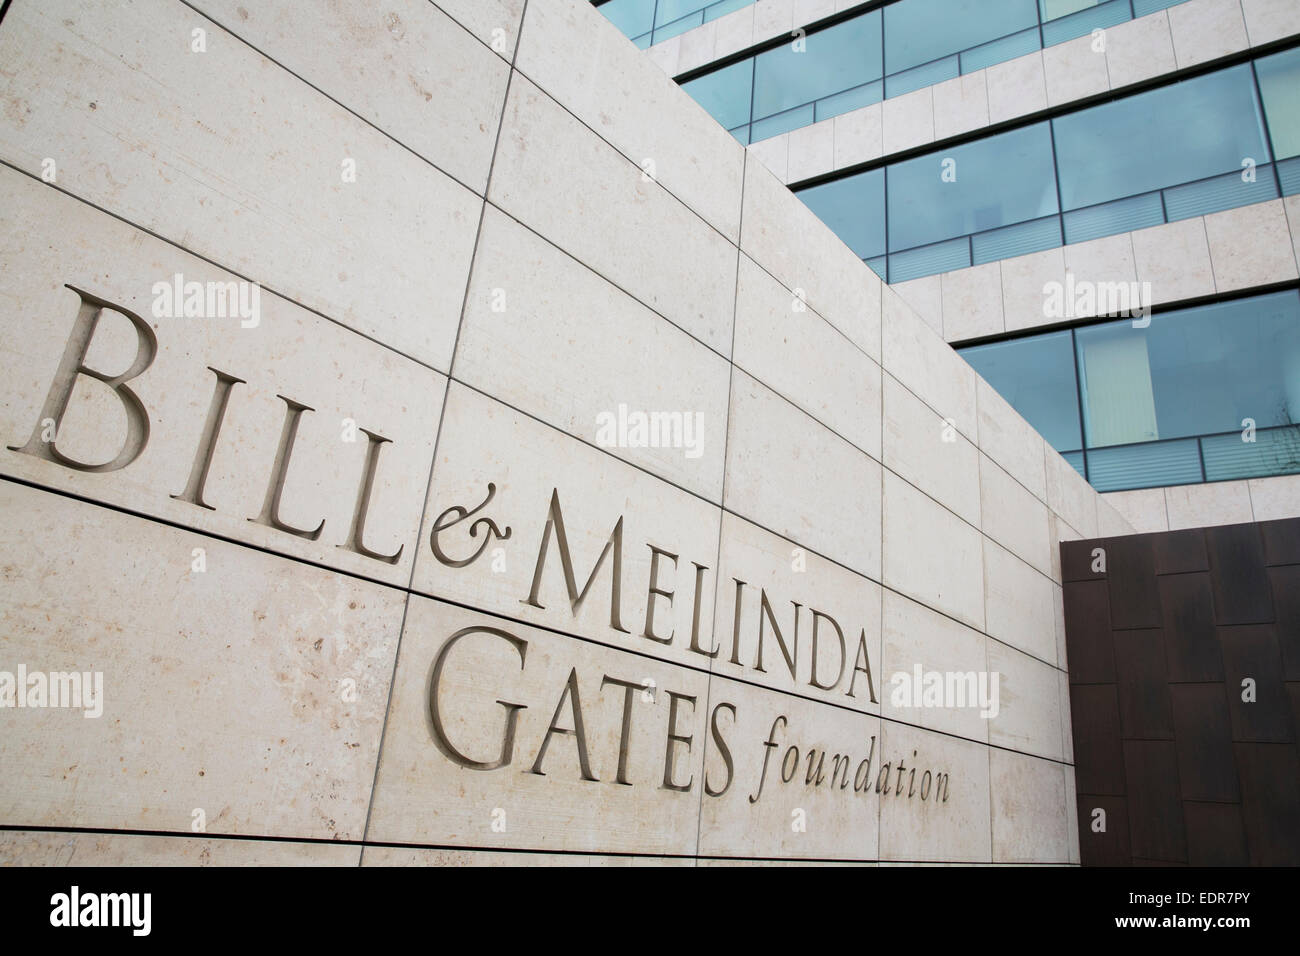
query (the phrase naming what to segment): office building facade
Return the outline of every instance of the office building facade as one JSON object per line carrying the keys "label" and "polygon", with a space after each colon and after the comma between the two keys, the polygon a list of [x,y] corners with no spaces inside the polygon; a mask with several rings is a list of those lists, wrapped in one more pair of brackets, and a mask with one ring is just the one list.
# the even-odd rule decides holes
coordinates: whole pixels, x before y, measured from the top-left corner
{"label": "office building facade", "polygon": [[1300,237],[1300,9],[1284,0],[1050,0],[845,2],[790,0],[704,4],[691,0],[612,0],[599,6],[884,278],[1088,479],[1143,531],[1260,520],[1300,511],[1300,298],[1296,258]]}
{"label": "office building facade", "polygon": [[[7,353],[0,413],[0,724],[0,861],[11,863],[692,864],[771,862],[1078,864],[1081,852],[1060,542],[1131,537],[1135,525],[946,341],[948,275],[1008,276],[1023,255],[890,285],[787,186],[792,138],[781,173],[716,120],[626,36],[586,0],[396,0],[380,7],[344,2],[11,0],[0,23],[1,298]],[[1253,263],[1206,239],[1211,277],[1252,275]],[[752,4],[749,46],[772,3]],[[997,296],[1001,332],[1017,298]],[[969,322],[992,308],[971,292]]]}

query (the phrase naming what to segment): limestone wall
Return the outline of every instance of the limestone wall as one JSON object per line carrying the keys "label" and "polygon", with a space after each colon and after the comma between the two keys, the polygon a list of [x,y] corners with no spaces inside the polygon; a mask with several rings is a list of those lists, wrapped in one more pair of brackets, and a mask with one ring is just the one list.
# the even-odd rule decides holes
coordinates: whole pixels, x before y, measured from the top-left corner
{"label": "limestone wall", "polygon": [[[718,859],[1078,862],[1058,542],[1132,530],[944,342],[729,135],[583,0],[308,2],[14,0],[0,28],[0,304],[6,371],[0,382],[0,701],[0,823],[62,830],[0,833],[0,862],[690,862]],[[898,694],[930,675],[998,690],[996,717],[940,697],[914,707]]]}

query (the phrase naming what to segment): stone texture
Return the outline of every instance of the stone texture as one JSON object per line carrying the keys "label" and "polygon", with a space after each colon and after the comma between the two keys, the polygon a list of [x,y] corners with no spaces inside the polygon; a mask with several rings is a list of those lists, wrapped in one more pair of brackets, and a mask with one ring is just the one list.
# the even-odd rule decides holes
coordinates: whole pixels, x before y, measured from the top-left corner
{"label": "stone texture", "polygon": [[1295,516],[1300,510],[1300,476],[1291,475],[1268,478],[1252,479],[1248,482],[1252,508],[1252,516],[1254,521],[1266,521]]}
{"label": "stone texture", "polygon": [[737,366],[763,382],[811,416],[878,461],[881,457],[881,374],[879,366],[831,324],[807,306],[747,257],[742,255],[737,300],[734,360]]}
{"label": "stone texture", "polygon": [[1131,232],[1138,282],[1150,283],[1153,303],[1176,301],[1215,293],[1215,284],[1204,219],[1199,217]]}
{"label": "stone texture", "polygon": [[1251,46],[1256,46],[1300,33],[1300,10],[1286,0],[1241,0],[1241,6]]}
{"label": "stone texture", "polygon": [[1111,493],[1104,496],[1105,500],[1129,521],[1139,533],[1155,532],[1168,530],[1168,518],[1163,487]]}
{"label": "stone texture", "polygon": [[1251,522],[1254,518],[1249,487],[1247,481],[1228,481],[1204,484],[1178,486],[1165,489],[1165,493],[1169,530]]}
{"label": "stone texture", "polygon": [[101,713],[54,707],[5,711],[4,751],[21,770],[0,778],[0,818],[10,825],[190,832],[197,821],[210,833],[360,840],[363,832],[404,604],[402,592],[121,513],[8,482],[0,482],[1,537],[7,582],[0,603],[6,671],[24,663],[28,671],[102,673]]}
{"label": "stone texture", "polygon": [[[679,635],[670,646],[637,637],[637,649],[683,663],[700,660],[687,650],[694,615],[692,562],[715,568],[719,537],[719,507],[458,383],[449,394],[412,584],[417,591],[593,640],[626,646],[626,633],[612,629],[613,559],[605,559],[588,595],[574,607],[566,589],[558,543],[547,527],[553,497],[557,501],[575,575],[586,583],[616,529],[622,529],[620,625],[638,636],[645,632],[653,556],[648,543],[678,556],[677,567],[666,558],[659,559],[658,587],[663,590],[682,590],[680,601],[656,600],[656,636]],[[456,508],[476,509],[476,517],[493,521],[497,531],[466,521],[438,533],[439,557],[430,544],[438,518]],[[700,593],[700,621],[711,621],[714,577]],[[539,579],[536,565],[545,543],[546,563]]]}
{"label": "stone texture", "polygon": [[884,151],[886,155],[934,142],[933,108],[930,87],[925,87],[910,93],[884,100],[882,106],[882,119]]}
{"label": "stone texture", "polygon": [[942,278],[939,274],[892,284],[891,289],[895,292],[939,335],[943,336],[943,301]]}
{"label": "stone texture", "polygon": [[[613,447],[613,453],[711,500],[721,499],[729,372],[725,359],[506,215],[490,208],[485,216],[466,305],[455,370],[458,379],[583,440],[599,444],[601,416],[616,418],[622,405],[633,411],[699,416],[699,447]],[[655,364],[626,366],[621,357],[632,354],[657,356]],[[575,364],[585,370],[580,379],[572,375]]]}
{"label": "stone texture", "polygon": [[1053,584],[1049,577],[986,537],[984,542],[986,631],[989,635],[1043,661],[1052,662],[1056,660],[1053,595]]}
{"label": "stone texture", "polygon": [[[856,711],[879,714],[883,698],[881,654],[881,587],[872,581],[730,513],[724,513],[718,563],[718,588],[712,642],[702,642],[703,651],[712,652],[710,667],[713,673]],[[781,642],[787,642],[796,667],[792,673]],[[818,638],[814,646],[812,635],[815,625]],[[694,664],[705,659],[695,655]]]}
{"label": "stone texture", "polygon": [[[580,644],[571,638],[418,597],[408,607],[367,837],[376,842],[473,847],[635,853],[695,853],[696,813],[702,781],[709,682],[707,672],[674,667],[622,651]],[[669,731],[694,737],[696,746],[674,748],[670,762],[674,785],[695,787],[695,793],[663,789]],[[625,689],[601,682],[607,676],[653,688],[653,692],[631,692],[629,735],[621,745]],[[438,684],[433,686],[431,669],[452,638],[464,628],[500,628],[526,644],[514,645],[494,631],[470,630],[448,650]],[[471,761],[511,761],[496,770],[474,769],[454,761],[443,749],[452,748]],[[584,751],[573,734],[547,736],[553,714],[570,731],[582,720]],[[678,703],[675,728],[669,728],[670,691],[695,698],[692,703]],[[436,704],[446,743],[431,740],[430,712]],[[517,721],[512,747],[503,747],[512,713]],[[510,712],[501,701],[523,706]],[[620,774],[620,753],[628,755]]]}
{"label": "stone texture", "polygon": [[1272,201],[1206,215],[1204,221],[1216,287],[1219,292],[1262,285],[1296,278],[1298,274],[1295,254],[1290,239],[1286,215],[1281,200]]}
{"label": "stone texture", "polygon": [[935,139],[940,140],[989,125],[989,107],[986,70],[981,70],[944,81],[931,87],[932,93]]}
{"label": "stone texture", "polygon": [[883,507],[884,564],[882,581],[886,586],[974,627],[982,628],[984,623],[983,567],[980,534],[977,530],[891,472],[885,471]]}
{"label": "stone texture", "polygon": [[884,464],[896,474],[902,477],[972,525],[980,524],[979,449],[893,377],[886,375],[884,382]]}
{"label": "stone texture", "polygon": [[[49,3],[18,3],[9,10],[0,40],[4,97],[23,106],[0,129],[0,153],[17,168],[39,177],[45,157],[56,160],[59,187],[197,254],[438,368],[447,369],[482,199],[360,119],[176,0],[142,0],[119,10],[55,0]],[[207,25],[207,52],[194,53],[176,37],[189,37],[197,21]],[[353,262],[383,261],[385,269],[354,268]]]}
{"label": "stone texture", "polygon": [[[479,194],[484,192],[510,67],[490,46],[467,42],[460,26],[438,7],[421,0],[400,0],[385,7],[360,7],[336,0],[294,5],[259,5],[230,0],[203,0],[195,6],[224,27]],[[502,24],[517,23],[517,16],[502,19]]]}
{"label": "stone texture", "polygon": [[1167,11],[1161,10],[1146,16],[1108,28],[1106,32],[1106,60],[1111,89],[1119,89],[1149,78],[1174,71],[1177,67]]}
{"label": "stone texture", "polygon": [[867,576],[880,578],[880,494],[881,470],[878,463],[743,372],[734,375],[727,447],[727,482],[723,503],[724,507]]}
{"label": "stone texture", "polygon": [[166,836],[127,834],[13,830],[0,832],[0,866],[123,867],[130,866],[195,867],[218,866],[333,866],[357,866],[363,849],[358,845],[219,838],[188,835]]}
{"label": "stone texture", "polygon": [[752,144],[747,149],[751,160],[756,160],[760,162],[781,182],[790,182],[788,171],[789,136],[784,135],[768,138]]}
{"label": "stone texture", "polygon": [[[625,156],[621,155],[534,85],[516,75],[511,87],[489,193],[491,201],[651,308],[718,351],[727,351],[735,283],[735,247]],[[688,298],[677,293],[684,283],[693,291]],[[605,229],[592,229],[594,222],[608,223]]]}
{"label": "stone texture", "polygon": [[1247,33],[1240,0],[1188,0],[1170,7],[1167,11],[1177,64],[1180,69],[1225,56],[1248,46]]}
{"label": "stone texture", "polygon": [[1046,108],[1048,104],[1042,50],[988,67],[985,71],[988,95],[990,123],[994,124]]}
{"label": "stone texture", "polygon": [[943,337],[951,343],[999,334],[1005,330],[1001,270],[1001,262],[993,262],[942,274],[942,289]]}
{"label": "stone texture", "polygon": [[1000,674],[1000,707],[998,715],[989,721],[989,743],[1058,761],[1062,758],[1062,742],[1060,728],[1061,712],[1057,671],[1054,667],[990,638],[988,645],[988,671]]}
{"label": "stone texture", "polygon": [[[180,316],[154,293],[157,282],[170,289],[179,274],[185,282],[228,283],[237,277],[7,168],[0,172],[6,196],[0,242],[0,299],[23,305],[4,313],[8,377],[0,418],[6,448],[0,451],[0,473],[288,555],[401,584],[409,578],[413,547],[445,385],[445,377],[263,289],[256,318]],[[121,397],[86,374],[77,376],[50,453],[40,438],[53,385],[70,338],[83,326],[81,296],[71,286],[117,307],[101,311],[84,363],[101,374],[124,374],[148,349],[121,308],[140,316],[156,340],[156,354],[143,372],[124,384],[136,395],[150,424],[137,456],[110,470],[84,470],[133,453],[131,421]],[[264,511],[289,408],[285,399],[304,405],[282,484],[280,519],[308,533],[324,522],[315,540],[252,520]],[[391,564],[340,546],[348,542],[371,451],[363,428],[388,440],[379,447],[362,543],[381,555],[401,554]],[[215,440],[204,441],[219,381],[213,369],[235,378]],[[213,448],[200,507],[190,485],[203,448]],[[53,459],[54,452],[83,464],[69,468]],[[302,351],[308,340],[319,353]]]}
{"label": "stone texture", "polygon": [[1105,52],[1094,49],[1094,40],[1090,34],[1076,39],[1044,48],[1042,52],[1048,105],[1053,106],[1105,92],[1110,88]]}
{"label": "stone texture", "polygon": [[972,368],[951,349],[902,299],[892,288],[885,288],[883,295],[884,326],[883,331],[884,369],[946,419],[951,419],[956,429],[972,440],[977,439],[976,376]]}
{"label": "stone texture", "polygon": [[881,299],[883,282],[796,197],[759,164],[748,163],[746,170],[741,249],[791,291],[801,290],[807,304],[833,324],[873,359],[880,360]]}
{"label": "stone texture", "polygon": [[883,155],[882,104],[877,103],[834,117],[834,168],[838,169],[879,158]]}
{"label": "stone texture", "polygon": [[[583,0],[399,1],[375,11],[327,0],[288,10],[242,0],[138,0],[118,11],[15,0],[0,31],[8,109],[0,118],[0,285],[8,374],[0,388],[0,538],[5,649],[28,667],[103,670],[106,714],[97,721],[63,709],[1,711],[0,861],[26,863],[399,865],[1077,862],[1059,541],[1131,531],[945,343],[1023,328],[1044,280],[1073,271],[1171,277],[1174,294],[1243,271],[1199,222],[1200,254],[1125,236],[888,288],[782,185],[1010,118],[1095,88],[1095,61],[1070,62],[1082,43],[1000,65],[742,149],[664,76],[849,8],[849,0],[764,0],[641,54]],[[54,440],[60,452],[105,463],[135,434],[113,377],[123,374],[148,413],[149,442],[127,467],[84,471],[59,463],[38,431],[33,455],[14,451],[38,426],[81,302],[69,285],[105,300],[79,376]],[[259,323],[153,314],[154,284],[180,274],[202,282],[262,282]],[[916,668],[1001,678],[998,715],[893,697]],[[698,442],[642,442],[607,424],[624,410],[699,416]],[[1187,515],[1220,514],[1219,491],[1270,515],[1294,506],[1293,480],[1188,494]],[[214,369],[236,377],[206,473],[201,439],[213,415]],[[307,536],[253,521],[271,489],[282,496],[282,518]],[[198,464],[211,510],[179,498]],[[158,351],[139,376],[128,368],[152,333]],[[285,429],[286,400],[305,404],[296,434]],[[57,158],[57,190],[39,181],[45,157]],[[204,54],[184,45],[196,22],[207,29]],[[273,466],[292,437],[291,462],[277,486]],[[339,176],[343,158],[357,159],[356,182]]]}
{"label": "stone texture", "polygon": [[798,128],[786,134],[788,148],[786,182],[797,182],[828,171],[834,164],[835,140],[835,123],[833,118]]}
{"label": "stone texture", "polygon": [[1060,765],[1052,762],[995,749],[990,751],[990,787],[993,797],[992,857],[994,862],[1019,863],[1042,861],[1045,857],[1059,863],[1070,863],[1068,833],[1074,829],[1075,820],[1065,812],[1066,781]]}
{"label": "stone texture", "polygon": [[644,168],[653,163],[652,177],[734,243],[738,238],[744,148],[693,100],[643,57],[627,58],[626,40],[615,26],[603,21],[597,30],[590,29],[589,11],[576,0],[530,0],[515,67],[635,164]]}
{"label": "stone texture", "polygon": [[982,379],[978,379],[979,434],[982,451],[1040,500],[1047,499],[1045,472],[1045,443],[1041,436],[991,387]]}
{"label": "stone texture", "polygon": [[985,533],[1046,575],[1050,573],[1051,563],[1048,536],[1048,509],[1040,500],[986,455],[981,454],[979,465],[981,501],[981,526]]}

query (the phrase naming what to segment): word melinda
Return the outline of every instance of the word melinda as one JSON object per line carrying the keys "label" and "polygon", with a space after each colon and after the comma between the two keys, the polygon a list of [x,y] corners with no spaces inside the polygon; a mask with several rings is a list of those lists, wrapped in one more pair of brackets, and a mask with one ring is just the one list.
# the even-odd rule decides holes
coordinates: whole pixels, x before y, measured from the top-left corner
{"label": "word melinda", "polygon": [[[764,655],[771,639],[791,680],[825,692],[836,692],[855,699],[863,690],[872,704],[877,703],[865,626],[861,630],[851,655],[843,626],[830,613],[808,606],[811,627],[804,653],[800,652],[799,630],[805,608],[802,603],[791,600],[792,620],[783,624],[765,588],[758,588],[757,639],[751,656],[747,656],[743,631],[745,594],[750,584],[733,577],[735,607],[729,645],[724,646],[714,634],[709,647],[704,646],[701,624],[708,566],[692,559],[692,619],[687,650],[713,661],[726,649],[728,663],[766,674],[772,655]],[[548,556],[557,551],[571,612],[576,617],[609,560],[609,628],[622,635],[630,635],[622,610],[624,537],[622,515],[615,523],[583,586],[579,589],[558,489],[552,489],[529,593],[520,603],[545,611],[541,596]],[[468,536],[476,539],[483,533],[477,549],[464,558],[453,558],[444,547],[441,538],[491,503],[498,489],[489,482],[485,499],[472,509],[457,505],[442,511],[433,522],[429,543],[436,560],[449,567],[463,568],[475,562],[491,546],[494,538],[509,539],[512,530],[484,516],[468,524]],[[650,555],[645,616],[639,637],[667,647],[678,641],[675,630],[665,636],[655,624],[660,611],[671,608],[678,595],[665,576],[678,568],[681,558],[676,554],[646,541]],[[827,647],[834,655],[834,666],[827,666]]]}

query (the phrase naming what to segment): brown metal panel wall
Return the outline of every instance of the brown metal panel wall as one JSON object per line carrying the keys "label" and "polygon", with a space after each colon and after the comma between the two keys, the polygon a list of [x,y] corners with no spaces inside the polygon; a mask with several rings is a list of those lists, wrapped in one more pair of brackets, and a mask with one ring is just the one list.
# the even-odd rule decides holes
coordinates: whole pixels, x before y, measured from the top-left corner
{"label": "brown metal panel wall", "polygon": [[[1300,865],[1300,518],[1269,522],[1061,543],[1081,855],[1082,865]],[[1254,700],[1244,699],[1246,681],[1253,682]]]}

